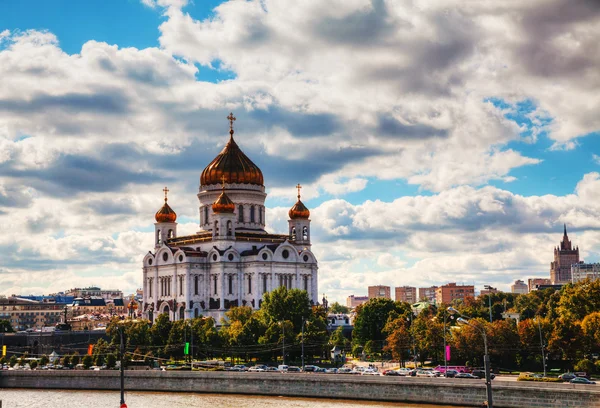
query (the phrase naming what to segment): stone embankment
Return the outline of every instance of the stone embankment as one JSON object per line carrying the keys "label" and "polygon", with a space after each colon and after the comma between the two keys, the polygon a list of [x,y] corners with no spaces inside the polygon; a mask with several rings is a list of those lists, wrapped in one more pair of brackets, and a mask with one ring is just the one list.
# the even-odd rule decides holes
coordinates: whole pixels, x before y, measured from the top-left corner
{"label": "stone embankment", "polygon": [[[318,398],[340,398],[354,400],[362,400],[425,403],[477,407],[486,399],[485,386],[482,381],[433,378],[418,378],[309,374],[198,372],[127,371],[125,381],[126,390],[267,395]],[[529,408],[534,407],[555,408],[600,408],[600,386],[544,383],[504,382],[493,382],[494,407],[499,408]],[[65,371],[0,371],[0,388],[70,389],[83,390],[119,390],[119,371]]]}

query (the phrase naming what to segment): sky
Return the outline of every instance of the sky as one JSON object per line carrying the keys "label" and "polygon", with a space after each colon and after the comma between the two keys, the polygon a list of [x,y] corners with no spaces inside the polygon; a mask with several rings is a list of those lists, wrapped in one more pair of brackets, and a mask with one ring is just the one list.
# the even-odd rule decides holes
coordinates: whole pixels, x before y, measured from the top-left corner
{"label": "sky", "polygon": [[45,294],[93,284],[130,293],[141,286],[143,256],[153,248],[154,213],[162,206],[162,188],[169,186],[169,203],[178,215],[178,235],[199,231],[197,194],[200,174],[228,140],[227,113],[236,115],[236,142],[262,170],[268,194],[266,220],[270,232],[286,233],[288,211],[295,201],[295,184],[303,184],[302,199],[311,211],[313,250],[319,262],[319,291],[342,303],[350,295],[366,295],[368,285],[424,287],[452,282],[495,286],[507,292],[514,280],[548,276],[554,248],[560,242],[564,223],[586,262],[600,261],[600,3],[595,0],[328,0],[87,0],[24,0],[0,4],[0,294]]}

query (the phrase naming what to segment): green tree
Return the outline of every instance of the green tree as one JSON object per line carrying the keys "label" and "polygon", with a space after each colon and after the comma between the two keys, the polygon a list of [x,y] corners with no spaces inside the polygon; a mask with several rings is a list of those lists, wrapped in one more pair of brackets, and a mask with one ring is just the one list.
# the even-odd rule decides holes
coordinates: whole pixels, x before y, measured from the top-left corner
{"label": "green tree", "polygon": [[410,312],[410,307],[409,303],[395,302],[389,299],[380,298],[376,298],[360,305],[356,309],[356,316],[354,321],[353,344],[366,345],[367,341],[372,341],[373,346],[371,352],[380,352],[382,348],[385,337],[383,330],[389,318],[394,319],[400,316],[408,316]]}
{"label": "green tree", "polygon": [[62,359],[62,365],[66,367],[70,366],[71,362],[71,357],[68,355],[64,355]]}
{"label": "green tree", "polygon": [[8,320],[0,320],[0,333],[10,333],[14,332],[14,329],[12,327],[12,326]]}
{"label": "green tree", "polygon": [[151,344],[158,350],[166,346],[170,335],[172,324],[167,313],[162,313],[157,316],[150,330]]}
{"label": "green tree", "polygon": [[80,356],[78,352],[76,352],[71,356],[70,361],[71,365],[74,367],[80,363]]}
{"label": "green tree", "polygon": [[579,353],[582,351],[584,342],[582,329],[579,321],[574,321],[564,315],[555,320],[553,330],[549,338],[548,347],[549,351],[558,355],[566,359],[574,361]]}
{"label": "green tree", "polygon": [[296,289],[289,290],[283,286],[264,294],[263,301],[261,307],[261,312],[266,326],[270,327],[275,322],[284,321],[288,321],[292,323],[293,334],[297,334],[300,331],[303,318],[308,319],[311,313],[310,302],[307,291]]}
{"label": "green tree", "polygon": [[37,368],[38,364],[38,362],[34,360],[29,363],[30,367],[32,370]]}
{"label": "green tree", "polygon": [[18,360],[16,356],[14,355],[12,355],[9,360],[9,365],[10,367],[14,367]]}
{"label": "green tree", "polygon": [[330,345],[335,346],[336,346],[345,350],[350,347],[350,341],[344,336],[343,331],[343,327],[339,326],[337,329],[332,332],[329,341]]}
{"label": "green tree", "polygon": [[106,356],[106,360],[105,363],[108,368],[114,368],[116,364],[117,358],[116,354],[112,353],[111,353]]}
{"label": "green tree", "polygon": [[29,353],[27,352],[25,352],[21,357],[19,361],[20,366],[25,366],[23,365],[27,364],[27,358],[29,357]]}
{"label": "green tree", "polygon": [[220,346],[220,339],[216,329],[215,320],[212,318],[207,318],[200,317],[191,319],[190,324],[193,335],[193,344],[192,353],[195,358],[210,358],[214,357],[213,352],[214,348]]}
{"label": "green tree", "polygon": [[586,372],[588,374],[592,374],[595,370],[595,366],[593,362],[591,360],[587,359],[582,359],[575,364],[574,369],[576,371],[582,372]]}
{"label": "green tree", "polygon": [[42,355],[42,357],[40,359],[40,364],[41,366],[45,366],[49,363],[49,359],[47,355]]}
{"label": "green tree", "polygon": [[85,369],[89,369],[92,366],[93,362],[92,356],[88,355],[85,355],[82,360],[82,363]]}
{"label": "green tree", "polygon": [[337,302],[335,302],[331,305],[330,306],[329,311],[332,313],[338,313],[345,314],[350,312],[350,309],[346,306],[342,305]]}

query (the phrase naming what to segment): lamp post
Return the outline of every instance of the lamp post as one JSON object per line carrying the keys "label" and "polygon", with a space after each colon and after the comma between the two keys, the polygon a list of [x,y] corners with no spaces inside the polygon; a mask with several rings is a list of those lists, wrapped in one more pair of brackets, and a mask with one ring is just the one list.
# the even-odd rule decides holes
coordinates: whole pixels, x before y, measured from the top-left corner
{"label": "lamp post", "polygon": [[484,287],[487,291],[488,289],[488,297],[489,311],[489,315],[490,323],[492,323],[492,313],[491,296],[492,292],[497,290],[496,288],[492,287],[489,285],[485,285]]}
{"label": "lamp post", "polygon": [[412,308],[411,308],[409,316],[410,326],[411,337],[413,349],[413,366],[415,370],[417,367],[417,362],[416,351],[414,334],[413,323],[412,324],[413,313]]}
{"label": "lamp post", "polygon": [[471,326],[480,332],[483,338],[484,342],[484,365],[486,384],[487,403],[488,408],[493,408],[493,400],[491,383],[490,368],[490,361],[489,357],[488,350],[487,336],[484,328],[477,324],[474,324],[469,321],[470,317],[463,315],[456,309],[452,307],[448,307],[448,312],[453,315],[456,314],[461,317],[458,317],[457,322],[460,324]]}
{"label": "lamp post", "polygon": [[124,397],[124,361],[125,347],[123,339],[123,328],[120,324],[118,326],[120,338],[120,408],[127,408]]}
{"label": "lamp post", "polygon": [[546,366],[545,353],[543,340],[539,315],[536,320],[537,320],[539,333],[542,358],[544,377],[546,377]]}
{"label": "lamp post", "polygon": [[302,317],[301,334],[302,355],[302,370],[304,373],[305,363],[304,344],[304,327],[306,323],[306,321],[304,317]]}
{"label": "lamp post", "polygon": [[283,340],[282,347],[282,365],[285,365],[285,321],[281,321],[282,331]]}

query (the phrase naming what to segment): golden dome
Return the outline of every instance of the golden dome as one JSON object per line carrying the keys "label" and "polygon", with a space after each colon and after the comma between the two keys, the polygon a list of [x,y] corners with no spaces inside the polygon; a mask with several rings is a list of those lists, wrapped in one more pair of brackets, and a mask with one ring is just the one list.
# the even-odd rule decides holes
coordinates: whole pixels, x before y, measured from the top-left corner
{"label": "golden dome", "polygon": [[264,182],[263,175],[260,169],[244,154],[236,143],[233,138],[234,131],[233,124],[235,117],[231,114],[227,117],[230,121],[230,139],[224,148],[202,172],[200,180],[200,185],[207,185],[218,184],[222,182],[223,176],[225,177],[225,182],[231,184],[250,184],[263,186]]}
{"label": "golden dome", "polygon": [[213,213],[233,213],[235,209],[235,205],[227,195],[224,190],[217,199],[212,205]]}
{"label": "golden dome", "polygon": [[302,202],[300,199],[300,191],[301,187],[299,184],[295,187],[298,189],[298,197],[297,195],[298,201],[294,205],[289,211],[289,215],[290,219],[309,219],[310,215],[310,212],[306,206]]}
{"label": "golden dome", "polygon": [[165,192],[165,196],[164,200],[165,202],[161,209],[157,212],[155,216],[155,220],[159,223],[174,223],[177,217],[175,212],[173,210],[167,203],[167,194],[169,190],[165,187],[166,188],[162,190]]}

